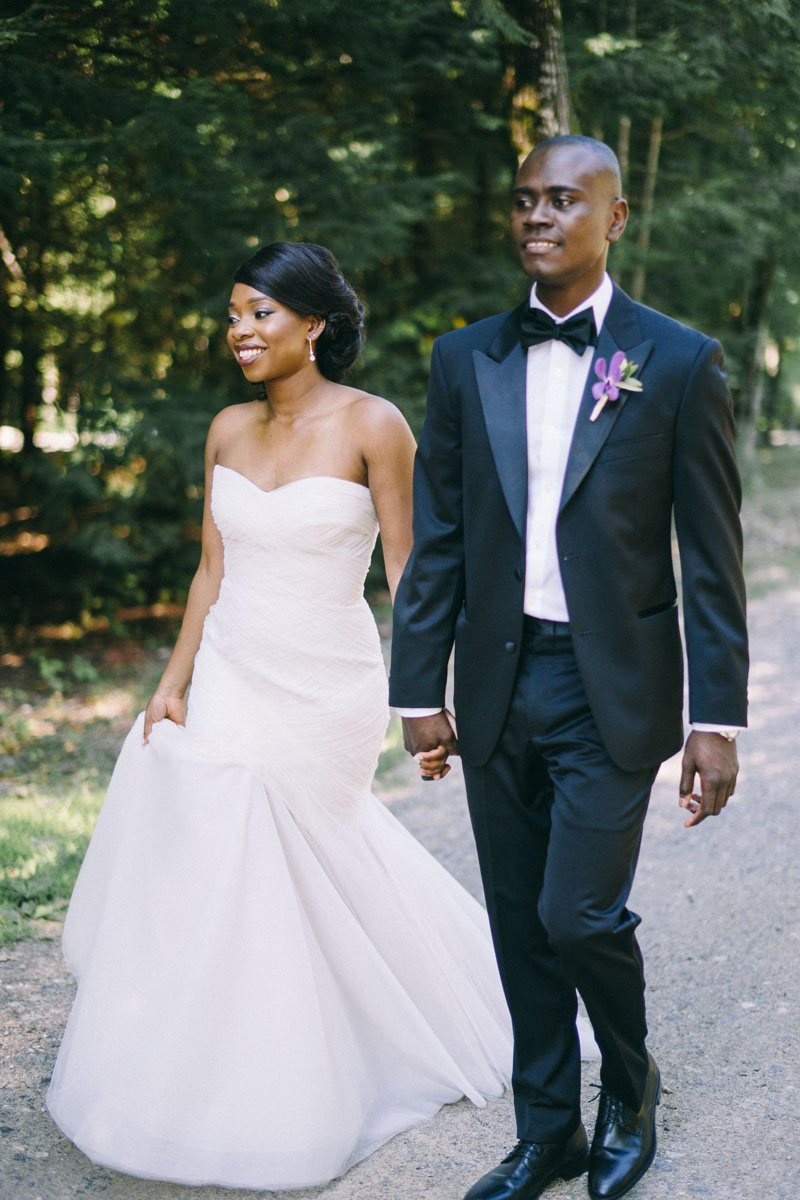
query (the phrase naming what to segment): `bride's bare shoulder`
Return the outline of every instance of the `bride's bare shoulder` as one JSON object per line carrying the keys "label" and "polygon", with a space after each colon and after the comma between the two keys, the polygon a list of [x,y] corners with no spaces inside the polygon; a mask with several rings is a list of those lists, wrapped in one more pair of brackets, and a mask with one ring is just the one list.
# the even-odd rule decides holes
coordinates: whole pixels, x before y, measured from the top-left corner
{"label": "bride's bare shoulder", "polygon": [[261,406],[256,402],[245,402],[225,407],[216,414],[211,423],[206,440],[205,459],[207,470],[230,453],[232,447],[243,439],[247,439],[258,417]]}
{"label": "bride's bare shoulder", "polygon": [[220,445],[245,434],[257,422],[259,417],[263,412],[263,405],[256,401],[234,404],[226,407],[219,411],[213,419],[209,428],[208,439],[209,448],[216,450]]}
{"label": "bride's bare shoulder", "polygon": [[233,404],[221,409],[212,420],[210,428],[220,430],[237,429],[245,427],[255,422],[263,411],[263,403],[258,401],[251,401]]}
{"label": "bride's bare shoulder", "polygon": [[381,396],[352,389],[353,394],[348,408],[349,434],[351,445],[357,449],[372,478],[373,472],[381,464],[401,464],[403,471],[409,470],[415,448],[414,438],[406,419],[398,407]]}
{"label": "bride's bare shoulder", "polygon": [[350,418],[366,433],[374,434],[400,432],[409,428],[405,417],[397,406],[383,397],[354,388],[345,389],[351,393],[347,407]]}

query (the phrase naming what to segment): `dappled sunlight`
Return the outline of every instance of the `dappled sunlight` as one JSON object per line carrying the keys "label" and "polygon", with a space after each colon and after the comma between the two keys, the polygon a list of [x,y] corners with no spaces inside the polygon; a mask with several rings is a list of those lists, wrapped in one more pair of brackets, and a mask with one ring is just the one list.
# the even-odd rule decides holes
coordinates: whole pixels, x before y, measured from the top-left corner
{"label": "dappled sunlight", "polygon": [[35,553],[44,549],[50,544],[50,539],[47,534],[28,531],[21,531],[12,537],[0,539],[0,556],[8,556]]}
{"label": "dappled sunlight", "polygon": [[58,727],[65,725],[71,730],[79,731],[87,724],[96,720],[110,721],[130,714],[134,700],[133,689],[116,688],[85,699],[65,697],[57,692],[35,708],[29,704],[23,704],[18,711],[26,720],[29,737],[36,738],[50,735],[56,732]]}
{"label": "dappled sunlight", "polygon": [[0,451],[10,451],[16,453],[22,450],[24,440],[22,432],[18,429],[14,427],[6,425],[0,425]]}

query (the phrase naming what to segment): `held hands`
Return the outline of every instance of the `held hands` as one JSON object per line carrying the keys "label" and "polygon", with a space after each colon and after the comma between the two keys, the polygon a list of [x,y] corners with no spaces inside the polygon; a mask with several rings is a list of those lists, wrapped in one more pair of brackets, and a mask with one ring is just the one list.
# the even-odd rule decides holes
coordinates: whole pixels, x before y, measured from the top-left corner
{"label": "held hands", "polygon": [[144,733],[144,743],[147,744],[153,725],[163,719],[169,719],[179,725],[185,725],[186,709],[185,699],[181,696],[169,695],[157,691],[150,699],[145,710]]}
{"label": "held hands", "polygon": [[454,716],[445,709],[431,717],[402,717],[404,744],[407,751],[416,758],[419,764],[419,773],[423,780],[438,780],[444,777],[451,769],[447,762],[448,757],[459,753]]}
{"label": "held hands", "polygon": [[[720,734],[694,730],[687,740],[683,755],[679,805],[692,814],[684,823],[684,827],[689,828],[699,824],[709,816],[718,816],[734,792],[738,770],[738,759],[735,741],[729,741]],[[696,773],[700,779],[700,794],[694,793],[693,789]]]}

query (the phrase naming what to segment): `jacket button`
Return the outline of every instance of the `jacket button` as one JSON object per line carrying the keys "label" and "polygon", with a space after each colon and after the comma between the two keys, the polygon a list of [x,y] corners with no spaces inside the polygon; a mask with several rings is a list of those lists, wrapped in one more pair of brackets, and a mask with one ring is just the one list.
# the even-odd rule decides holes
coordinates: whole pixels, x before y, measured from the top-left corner
{"label": "jacket button", "polygon": [[523,571],[518,567],[514,569],[514,575],[517,581],[522,581],[523,577]]}
{"label": "jacket button", "polygon": [[515,642],[510,641],[505,644],[505,649],[508,653],[512,654],[516,651],[517,647]]}

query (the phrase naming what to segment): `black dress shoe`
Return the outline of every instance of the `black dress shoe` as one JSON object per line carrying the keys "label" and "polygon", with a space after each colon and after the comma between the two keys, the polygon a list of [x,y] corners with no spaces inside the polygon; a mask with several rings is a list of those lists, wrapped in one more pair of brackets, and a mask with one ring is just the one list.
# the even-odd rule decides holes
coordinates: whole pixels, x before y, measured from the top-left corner
{"label": "black dress shoe", "polygon": [[617,1200],[628,1192],[648,1170],[654,1158],[656,1147],[655,1110],[661,1098],[660,1074],[652,1056],[649,1056],[649,1067],[643,1102],[638,1112],[628,1107],[606,1089],[601,1090],[596,1126],[590,1152],[588,1189],[591,1200]]}
{"label": "black dress shoe", "polygon": [[477,1182],[466,1195],[464,1200],[536,1200],[546,1186],[556,1178],[571,1179],[585,1172],[588,1164],[588,1141],[584,1126],[580,1123],[575,1132],[566,1143],[543,1144],[522,1140],[505,1160]]}

